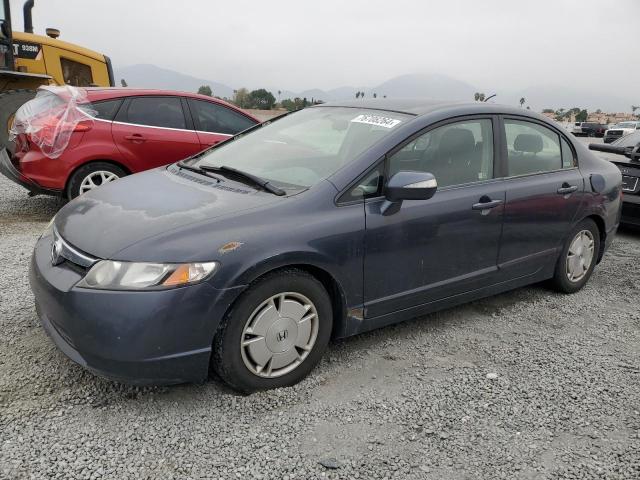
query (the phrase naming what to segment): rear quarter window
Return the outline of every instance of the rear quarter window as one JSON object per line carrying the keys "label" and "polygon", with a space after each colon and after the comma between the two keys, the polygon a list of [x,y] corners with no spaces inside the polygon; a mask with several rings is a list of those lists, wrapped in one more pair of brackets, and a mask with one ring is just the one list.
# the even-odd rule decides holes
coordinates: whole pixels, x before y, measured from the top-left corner
{"label": "rear quarter window", "polygon": [[96,113],[95,117],[100,119],[109,120],[113,120],[122,102],[122,99],[116,99],[110,100],[92,102],[91,107]]}

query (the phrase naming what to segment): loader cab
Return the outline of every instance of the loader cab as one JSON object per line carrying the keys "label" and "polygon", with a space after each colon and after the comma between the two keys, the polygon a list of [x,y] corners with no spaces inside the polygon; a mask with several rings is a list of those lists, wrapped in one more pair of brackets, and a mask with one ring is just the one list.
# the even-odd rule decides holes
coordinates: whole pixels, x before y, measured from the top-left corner
{"label": "loader cab", "polygon": [[13,60],[11,19],[9,5],[9,0],[0,0],[0,70],[13,70]]}

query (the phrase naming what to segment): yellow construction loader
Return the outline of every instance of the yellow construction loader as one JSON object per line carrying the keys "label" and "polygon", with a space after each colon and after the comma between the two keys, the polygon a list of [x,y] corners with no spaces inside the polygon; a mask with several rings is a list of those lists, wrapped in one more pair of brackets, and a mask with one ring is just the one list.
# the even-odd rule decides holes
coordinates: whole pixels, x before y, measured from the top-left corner
{"label": "yellow construction loader", "polygon": [[114,86],[113,72],[110,60],[107,56],[76,45],[59,40],[60,32],[53,28],[46,28],[46,36],[33,34],[32,12],[34,0],[26,1],[23,8],[24,20],[24,32],[12,31],[9,0],[0,0],[0,148],[12,148],[8,136],[15,112],[23,104],[35,96],[37,88],[42,85],[70,85],[83,87],[90,86]]}

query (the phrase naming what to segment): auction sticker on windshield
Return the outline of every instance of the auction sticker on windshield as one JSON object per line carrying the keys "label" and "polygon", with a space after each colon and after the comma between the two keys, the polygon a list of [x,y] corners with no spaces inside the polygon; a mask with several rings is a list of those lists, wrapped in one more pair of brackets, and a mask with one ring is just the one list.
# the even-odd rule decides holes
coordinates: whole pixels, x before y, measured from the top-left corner
{"label": "auction sticker on windshield", "polygon": [[351,122],[368,124],[386,128],[392,128],[401,123],[401,120],[396,119],[388,117],[381,116],[369,114],[362,114],[351,120]]}

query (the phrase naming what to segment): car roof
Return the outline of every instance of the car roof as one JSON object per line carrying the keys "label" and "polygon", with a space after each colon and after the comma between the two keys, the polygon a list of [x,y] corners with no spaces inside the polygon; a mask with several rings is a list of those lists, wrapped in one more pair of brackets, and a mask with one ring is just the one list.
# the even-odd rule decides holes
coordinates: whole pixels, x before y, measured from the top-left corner
{"label": "car roof", "polygon": [[218,101],[214,98],[189,92],[165,89],[134,88],[126,87],[83,87],[86,91],[89,97],[93,99],[102,99],[120,97],[145,95],[148,96],[166,96],[166,95],[190,97]]}
{"label": "car roof", "polygon": [[527,109],[494,103],[478,102],[465,102],[416,98],[407,98],[395,99],[383,98],[381,99],[372,99],[352,100],[340,102],[330,102],[314,106],[315,107],[342,107],[381,110],[419,116],[427,115],[437,111],[449,110],[464,114],[507,114],[525,116],[551,123],[547,117]]}
{"label": "car roof", "polygon": [[193,98],[221,104],[233,109],[259,122],[261,121],[249,113],[230,103],[218,98],[202,95],[195,93],[181,91],[160,89],[146,89],[123,87],[84,87],[87,93],[88,100],[93,102],[97,101],[134,96],[175,96]]}

